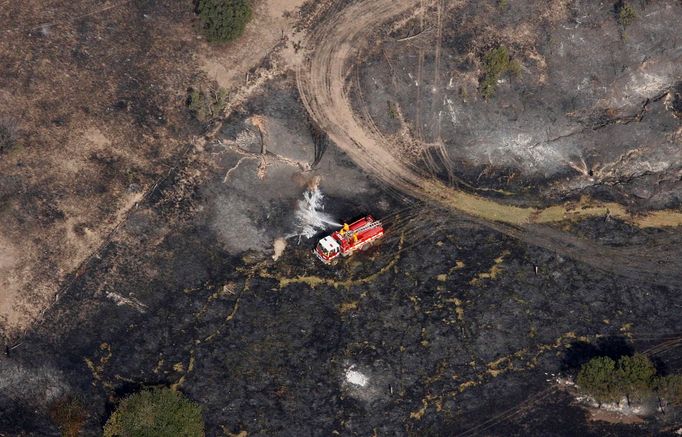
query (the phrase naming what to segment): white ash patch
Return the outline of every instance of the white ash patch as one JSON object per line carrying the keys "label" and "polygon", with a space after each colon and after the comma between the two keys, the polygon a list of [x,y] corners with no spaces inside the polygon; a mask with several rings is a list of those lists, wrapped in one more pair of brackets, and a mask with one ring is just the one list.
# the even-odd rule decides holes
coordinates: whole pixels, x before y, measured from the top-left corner
{"label": "white ash patch", "polygon": [[390,369],[385,368],[385,364],[379,361],[370,366],[346,363],[340,376],[341,382],[341,387],[345,397],[346,396],[372,404],[390,402],[393,395],[395,384],[395,379]]}
{"label": "white ash patch", "polygon": [[369,383],[369,378],[361,372],[354,370],[354,366],[352,366],[348,369],[347,369],[345,374],[346,382],[357,386],[364,387]]}
{"label": "white ash patch", "polygon": [[552,374],[554,382],[563,388],[569,389],[569,393],[572,393],[575,401],[584,406],[595,411],[603,411],[616,414],[622,417],[640,418],[650,416],[656,413],[658,409],[658,403],[657,398],[651,396],[642,400],[628,404],[626,396],[616,402],[610,402],[600,403],[591,396],[579,393],[580,388],[572,378]]}

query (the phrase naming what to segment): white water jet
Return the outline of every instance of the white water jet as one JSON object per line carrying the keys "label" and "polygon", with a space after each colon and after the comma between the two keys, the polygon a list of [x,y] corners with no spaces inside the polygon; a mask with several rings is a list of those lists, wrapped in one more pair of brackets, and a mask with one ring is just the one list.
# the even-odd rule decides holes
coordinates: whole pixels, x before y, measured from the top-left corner
{"label": "white water jet", "polygon": [[343,226],[337,222],[329,215],[323,212],[324,208],[323,201],[324,197],[318,186],[314,183],[303,195],[303,199],[298,202],[297,210],[295,211],[296,229],[294,233],[287,236],[287,238],[295,237],[299,237],[299,242],[302,237],[309,239],[322,230],[327,229],[328,225],[338,227]]}

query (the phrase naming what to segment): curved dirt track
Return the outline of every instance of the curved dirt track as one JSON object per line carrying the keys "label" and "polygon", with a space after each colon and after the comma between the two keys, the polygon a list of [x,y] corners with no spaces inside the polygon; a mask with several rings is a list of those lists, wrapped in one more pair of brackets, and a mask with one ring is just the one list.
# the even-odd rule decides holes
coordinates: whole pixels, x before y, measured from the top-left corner
{"label": "curved dirt track", "polygon": [[366,0],[334,12],[311,34],[309,47],[314,47],[309,59],[298,75],[298,86],[303,101],[310,115],[338,146],[364,170],[398,190],[430,203],[465,214],[474,220],[501,232],[590,264],[598,268],[631,277],[644,278],[665,284],[677,285],[682,269],[682,263],[674,253],[675,243],[666,243],[665,237],[646,248],[636,247],[617,248],[605,247],[541,224],[561,221],[570,218],[610,215],[640,227],[678,226],[682,223],[682,214],[678,211],[660,211],[637,217],[630,215],[622,205],[611,203],[594,203],[577,208],[573,205],[557,205],[545,209],[527,208],[508,205],[465,192],[445,185],[437,179],[419,174],[409,163],[401,159],[399,153],[366,116],[362,117],[353,110],[347,80],[353,68],[353,62],[368,44],[371,30],[413,11],[422,0]]}

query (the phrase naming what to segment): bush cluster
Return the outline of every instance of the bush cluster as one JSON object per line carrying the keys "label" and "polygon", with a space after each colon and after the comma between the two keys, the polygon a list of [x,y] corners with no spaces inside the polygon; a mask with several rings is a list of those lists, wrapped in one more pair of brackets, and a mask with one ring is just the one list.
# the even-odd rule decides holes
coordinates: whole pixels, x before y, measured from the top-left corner
{"label": "bush cluster", "polygon": [[512,59],[507,48],[503,45],[498,47],[487,52],[484,57],[483,69],[484,71],[483,79],[480,83],[480,90],[483,97],[487,99],[492,97],[495,93],[497,82],[499,77],[507,73],[511,73],[515,75],[519,74],[521,70],[521,66],[519,62]]}
{"label": "bush cluster", "polygon": [[626,397],[628,403],[634,399],[641,399],[655,393],[672,405],[682,405],[682,375],[657,376],[655,367],[649,358],[642,354],[636,354],[632,356],[622,356],[617,361],[607,356],[595,357],[581,367],[576,381],[581,390],[599,402],[614,402]]}
{"label": "bush cluster", "polygon": [[66,397],[54,403],[51,407],[49,413],[52,420],[59,429],[62,437],[77,437],[79,436],[87,418],[87,414],[82,404],[77,399],[70,397]]}
{"label": "bush cluster", "polygon": [[617,19],[618,23],[624,27],[626,27],[631,24],[637,17],[633,7],[623,1],[622,2],[617,3],[616,7]]}
{"label": "bush cluster", "polygon": [[221,116],[227,104],[227,99],[228,95],[227,91],[221,88],[211,87],[206,91],[199,89],[191,89],[187,99],[187,105],[189,109],[199,121],[206,122]]}
{"label": "bush cluster", "polygon": [[8,151],[15,146],[16,122],[8,118],[0,118],[0,153]]}
{"label": "bush cluster", "polygon": [[248,0],[199,0],[197,6],[197,10],[200,20],[201,29],[209,41],[220,42],[224,42],[232,40],[242,35],[252,15],[251,7]]}
{"label": "bush cluster", "polygon": [[205,436],[204,423],[200,407],[176,391],[168,389],[157,389],[153,390],[147,390],[134,394],[123,400],[104,426],[104,437],[196,437]]}

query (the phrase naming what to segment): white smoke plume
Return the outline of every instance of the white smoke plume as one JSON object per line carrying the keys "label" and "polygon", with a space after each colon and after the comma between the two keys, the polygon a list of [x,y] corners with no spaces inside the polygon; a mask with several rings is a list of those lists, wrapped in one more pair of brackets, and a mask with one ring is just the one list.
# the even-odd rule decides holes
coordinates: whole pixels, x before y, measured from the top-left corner
{"label": "white smoke plume", "polygon": [[295,212],[295,221],[296,231],[286,238],[298,237],[299,243],[302,237],[309,239],[320,231],[326,229],[329,225],[337,227],[343,226],[338,223],[329,215],[323,212],[324,208],[323,199],[324,197],[319,188],[319,178],[315,178],[309,185],[307,190],[303,193],[303,199],[298,201],[297,209]]}

